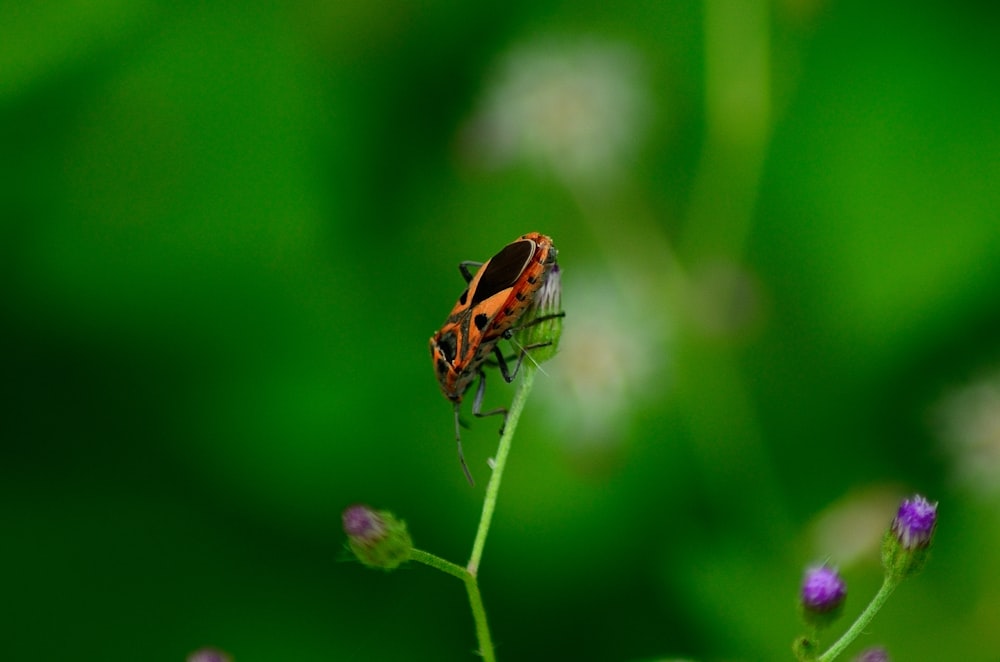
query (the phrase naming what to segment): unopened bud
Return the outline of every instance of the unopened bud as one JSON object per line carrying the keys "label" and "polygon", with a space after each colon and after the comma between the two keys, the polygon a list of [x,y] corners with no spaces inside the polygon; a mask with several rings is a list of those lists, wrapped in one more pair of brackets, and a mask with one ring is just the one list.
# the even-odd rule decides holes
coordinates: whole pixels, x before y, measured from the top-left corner
{"label": "unopened bud", "polygon": [[884,648],[878,647],[872,647],[874,648],[867,649],[854,658],[854,662],[890,662],[890,658]]}
{"label": "unopened bud", "polygon": [[392,570],[410,558],[412,547],[412,541],[407,531],[405,523],[387,511],[376,511],[362,503],[345,508],[342,517],[344,530],[348,537],[348,546],[358,559],[366,566]]}
{"label": "unopened bud", "polygon": [[195,651],[188,655],[185,662],[233,662],[233,658],[228,654],[218,649],[210,647],[206,647]]}
{"label": "unopened bud", "polygon": [[932,504],[921,495],[916,495],[912,498],[903,501],[883,540],[882,560],[885,570],[900,579],[915,574],[921,570],[928,556],[937,522],[937,503]]}
{"label": "unopened bud", "polygon": [[818,627],[824,627],[830,624],[839,616],[846,598],[847,590],[846,584],[837,571],[826,565],[812,568],[806,572],[801,591],[801,604],[803,617],[811,625]]}
{"label": "unopened bud", "polygon": [[554,263],[546,273],[542,284],[535,294],[535,303],[528,311],[522,329],[517,337],[517,342],[523,347],[530,350],[531,359],[537,363],[549,360],[556,354],[563,327],[564,315],[561,302],[561,273],[558,263]]}

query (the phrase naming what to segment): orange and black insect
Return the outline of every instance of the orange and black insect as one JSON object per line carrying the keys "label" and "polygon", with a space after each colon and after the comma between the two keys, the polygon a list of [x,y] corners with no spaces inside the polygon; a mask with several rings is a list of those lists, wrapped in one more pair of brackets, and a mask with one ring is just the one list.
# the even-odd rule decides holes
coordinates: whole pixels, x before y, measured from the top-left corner
{"label": "orange and black insect", "polygon": [[[528,347],[522,348],[512,372],[498,346],[500,339],[510,339],[515,331],[522,328],[525,314],[534,304],[535,295],[556,263],[557,252],[550,238],[539,233],[528,233],[509,244],[485,263],[463,262],[458,267],[468,284],[444,324],[430,339],[430,350],[437,378],[443,393],[454,405],[456,438],[460,462],[469,482],[473,482],[462,451],[460,435],[459,409],[464,395],[478,376],[479,381],[471,411],[477,417],[502,414],[506,423],[507,409],[501,407],[485,412],[481,411],[485,385],[484,365],[493,357],[507,383],[513,380]],[[563,313],[530,319],[529,325]],[[473,274],[469,269],[470,265],[479,269]]]}

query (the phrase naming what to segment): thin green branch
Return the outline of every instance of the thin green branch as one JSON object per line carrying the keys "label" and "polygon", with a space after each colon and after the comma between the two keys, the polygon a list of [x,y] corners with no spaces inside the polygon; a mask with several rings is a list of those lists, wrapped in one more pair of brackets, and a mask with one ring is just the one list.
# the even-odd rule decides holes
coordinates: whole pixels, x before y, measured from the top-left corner
{"label": "thin green branch", "polygon": [[895,589],[899,582],[894,580],[888,572],[878,592],[873,598],[867,607],[846,632],[823,654],[818,658],[816,662],[830,662],[838,657],[857,637],[868,625],[885,603]]}
{"label": "thin green branch", "polygon": [[467,570],[473,576],[477,575],[486,539],[490,527],[507,458],[509,454],[514,433],[528,396],[532,388],[537,367],[525,361],[520,370],[521,374],[513,400],[507,416],[503,433],[501,437],[492,473],[487,489],[482,512]]}
{"label": "thin green branch", "polygon": [[411,548],[411,560],[419,562],[466,581],[468,574],[467,570],[459,565],[446,560],[433,554],[416,548]]}
{"label": "thin green branch", "polygon": [[419,562],[461,579],[465,584],[475,625],[480,654],[486,662],[495,662],[495,655],[477,578],[465,568],[423,550],[412,548],[410,557],[412,561]]}
{"label": "thin green branch", "polygon": [[495,655],[482,599],[478,585],[477,577],[465,571],[465,583],[475,624],[480,654],[486,662],[495,662]]}
{"label": "thin green branch", "polygon": [[482,512],[469,562],[465,568],[425,551],[414,548],[411,552],[411,559],[461,579],[465,585],[474,619],[479,647],[479,653],[486,662],[495,662],[495,654],[478,583],[478,571],[486,539],[495,509],[503,473],[520,416],[532,387],[537,367],[532,364],[524,364],[521,368],[521,374],[500,441],[491,477],[488,484]]}

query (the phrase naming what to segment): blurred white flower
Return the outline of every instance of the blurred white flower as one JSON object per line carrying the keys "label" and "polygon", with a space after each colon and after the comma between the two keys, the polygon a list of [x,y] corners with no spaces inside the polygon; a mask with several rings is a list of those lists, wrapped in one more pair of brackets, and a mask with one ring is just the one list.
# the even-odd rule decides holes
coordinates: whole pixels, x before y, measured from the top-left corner
{"label": "blurred white flower", "polygon": [[953,477],[960,485],[985,498],[995,498],[1000,496],[1000,373],[996,373],[969,385],[958,389],[943,398],[935,410],[938,432],[952,461]]}
{"label": "blurred white flower", "polygon": [[625,45],[592,41],[544,40],[516,47],[503,56],[462,136],[466,155],[493,168],[522,162],[555,175],[569,186],[590,185],[606,181],[628,167],[634,156],[647,121],[649,98],[637,54]]}
{"label": "blurred white flower", "polygon": [[893,486],[878,485],[846,495],[832,504],[817,516],[811,525],[809,539],[810,555],[814,558],[829,558],[841,568],[848,568],[861,561],[878,562],[882,539],[898,507],[902,491]]}
{"label": "blurred white flower", "polygon": [[632,417],[639,406],[661,396],[659,387],[665,380],[663,375],[668,356],[668,335],[665,321],[650,313],[648,306],[642,309],[614,288],[607,276],[598,275],[590,280],[576,281],[564,294],[567,316],[556,360],[545,364],[544,369],[550,378],[541,380],[538,391],[546,401],[544,409],[554,433],[553,438],[561,440],[573,453],[614,449],[629,438]]}

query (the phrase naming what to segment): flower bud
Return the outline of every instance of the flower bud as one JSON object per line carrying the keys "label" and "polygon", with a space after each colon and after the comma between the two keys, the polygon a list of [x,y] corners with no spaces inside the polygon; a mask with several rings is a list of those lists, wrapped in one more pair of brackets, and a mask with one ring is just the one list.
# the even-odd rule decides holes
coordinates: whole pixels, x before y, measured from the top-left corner
{"label": "flower bud", "polygon": [[559,265],[555,262],[544,277],[544,281],[535,294],[535,303],[528,311],[522,329],[517,337],[517,341],[521,346],[531,350],[531,359],[538,363],[551,359],[556,353],[562,330],[564,317],[561,305],[561,275]]}
{"label": "flower bud", "polygon": [[357,558],[366,566],[390,570],[394,569],[411,557],[412,543],[404,522],[387,511],[375,511],[362,503],[345,508],[342,517],[344,530],[348,537],[348,546]]}
{"label": "flower bud", "polygon": [[905,548],[910,549],[929,546],[935,528],[937,504],[931,504],[923,497],[916,494],[912,500],[903,500],[897,515],[892,524],[892,532],[900,541]]}
{"label": "flower bud", "polygon": [[882,560],[885,570],[900,579],[914,574],[922,568],[927,558],[936,526],[937,514],[937,503],[932,504],[920,495],[916,495],[911,499],[904,499],[883,540]]}
{"label": "flower bud", "polygon": [[816,639],[804,636],[794,639],[792,647],[794,656],[798,660],[815,660],[820,651],[818,642]]}
{"label": "flower bud", "polygon": [[823,627],[831,623],[839,616],[846,598],[846,584],[837,571],[829,566],[824,565],[807,569],[801,590],[801,606],[804,619],[810,624],[818,628]]}
{"label": "flower bud", "polygon": [[890,662],[890,658],[884,648],[878,647],[873,647],[864,651],[855,658],[854,657],[854,662]]}
{"label": "flower bud", "polygon": [[193,652],[186,658],[186,662],[233,662],[233,658],[228,654],[215,648],[209,647],[205,647]]}

